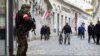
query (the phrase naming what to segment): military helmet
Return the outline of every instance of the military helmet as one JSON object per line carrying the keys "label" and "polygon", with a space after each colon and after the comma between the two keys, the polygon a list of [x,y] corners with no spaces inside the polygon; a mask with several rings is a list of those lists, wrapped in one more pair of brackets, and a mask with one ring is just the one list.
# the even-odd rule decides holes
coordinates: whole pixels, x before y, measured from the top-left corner
{"label": "military helmet", "polygon": [[30,5],[26,4],[22,4],[21,9],[26,8],[30,8]]}

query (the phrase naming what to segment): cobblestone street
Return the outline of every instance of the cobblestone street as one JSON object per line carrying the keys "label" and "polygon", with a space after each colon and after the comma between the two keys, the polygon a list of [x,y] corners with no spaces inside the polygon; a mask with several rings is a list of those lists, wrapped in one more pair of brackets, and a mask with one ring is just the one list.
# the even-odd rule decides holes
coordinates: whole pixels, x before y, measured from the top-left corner
{"label": "cobblestone street", "polygon": [[65,44],[67,45],[61,44],[63,45],[59,45],[58,39],[57,35],[56,37],[51,37],[50,40],[46,41],[45,42],[43,38],[43,40],[38,40],[30,41],[29,44],[27,55],[30,56],[68,56],[66,55],[71,56],[75,56],[79,55],[80,56],[80,55],[87,56],[100,56],[100,45],[98,45],[94,44],[92,39],[91,38],[91,43],[89,44],[87,40],[89,39],[87,38],[86,38],[83,40],[82,40],[76,36],[71,36],[71,44],[69,45]]}

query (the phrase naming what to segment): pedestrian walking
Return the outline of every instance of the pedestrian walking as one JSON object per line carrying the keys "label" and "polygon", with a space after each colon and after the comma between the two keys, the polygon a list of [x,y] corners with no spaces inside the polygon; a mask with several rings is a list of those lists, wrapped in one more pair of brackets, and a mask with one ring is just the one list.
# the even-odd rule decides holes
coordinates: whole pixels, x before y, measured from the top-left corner
{"label": "pedestrian walking", "polygon": [[44,26],[45,36],[45,40],[49,40],[50,29],[49,29],[47,25]]}
{"label": "pedestrian walking", "polygon": [[15,20],[17,21],[15,21],[16,23],[16,31],[18,42],[17,55],[18,56],[28,56],[26,54],[28,47],[27,39],[26,34],[29,30],[33,28],[34,30],[34,24],[31,19],[31,16],[29,10],[30,10],[30,6],[28,4],[24,4],[20,7],[22,8],[17,12]]}
{"label": "pedestrian walking", "polygon": [[47,40],[47,28],[44,24],[41,28],[40,35],[41,33],[41,41],[43,38],[44,35],[44,39]]}
{"label": "pedestrian walking", "polygon": [[95,37],[94,30],[94,26],[92,22],[91,22],[89,26],[88,27],[88,37],[89,35],[88,39],[88,43],[90,43],[90,37],[91,39],[92,37],[95,44]]}
{"label": "pedestrian walking", "polygon": [[44,25],[43,24],[40,31],[41,37],[41,41],[44,35],[45,37],[44,29]]}
{"label": "pedestrian walking", "polygon": [[100,39],[100,22],[99,20],[95,26],[95,30],[96,38],[96,44],[99,45],[100,45],[100,41],[99,43]]}
{"label": "pedestrian walking", "polygon": [[79,34],[82,40],[83,39],[85,38],[85,30],[86,32],[84,25],[84,23],[82,23],[78,30],[79,30]]}
{"label": "pedestrian walking", "polygon": [[68,39],[68,44],[70,44],[70,33],[72,33],[72,31],[70,25],[69,26],[67,22],[66,25],[63,27],[62,32],[64,32],[65,37],[64,40],[64,44],[66,44],[66,40]]}
{"label": "pedestrian walking", "polygon": [[49,40],[50,36],[51,33],[50,28],[51,27],[47,26],[47,40]]}

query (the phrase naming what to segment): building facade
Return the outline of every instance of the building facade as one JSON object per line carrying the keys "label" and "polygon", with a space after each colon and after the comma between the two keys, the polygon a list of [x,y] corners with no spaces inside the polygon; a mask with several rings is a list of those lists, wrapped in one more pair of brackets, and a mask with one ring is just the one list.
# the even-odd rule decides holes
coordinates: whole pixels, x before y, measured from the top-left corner
{"label": "building facade", "polygon": [[93,16],[93,21],[95,25],[99,19],[100,22],[100,15],[99,17],[100,13],[100,0],[97,0],[92,3],[94,5],[94,9],[93,13],[94,11]]}
{"label": "building facade", "polygon": [[[51,1],[53,0],[50,1],[53,7],[52,14],[53,15],[51,19],[51,23],[52,21],[51,25],[52,27],[51,28],[55,34],[56,33],[58,36],[61,31],[63,27],[66,23],[70,23],[68,24],[72,27],[72,31],[75,33],[77,31],[74,31],[78,29],[77,28],[82,24],[80,23],[83,23],[84,21],[86,29],[87,29],[87,27],[92,20],[92,15],[89,14],[82,10],[77,7],[75,7],[75,6],[63,1],[59,0],[58,1],[56,0]],[[75,29],[75,28],[76,28],[77,29]]]}

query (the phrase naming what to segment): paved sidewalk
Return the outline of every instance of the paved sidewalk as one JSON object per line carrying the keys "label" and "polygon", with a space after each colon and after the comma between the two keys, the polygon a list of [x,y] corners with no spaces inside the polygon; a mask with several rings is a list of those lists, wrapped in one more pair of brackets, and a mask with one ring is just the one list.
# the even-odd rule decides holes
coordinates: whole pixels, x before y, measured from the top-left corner
{"label": "paved sidewalk", "polygon": [[0,40],[0,56],[5,55],[5,40]]}
{"label": "paved sidewalk", "polygon": [[47,41],[42,40],[41,42],[41,40],[37,40],[31,41],[29,43],[29,47],[27,48],[29,48],[27,53],[28,55],[29,56],[64,56],[68,55],[69,56],[69,55],[74,56],[78,56],[76,55],[80,56],[84,55],[82,56],[100,56],[100,45],[97,45],[93,43],[92,39],[91,38],[91,43],[89,44],[87,40],[87,38],[86,38],[83,40],[80,39],[76,36],[71,36],[71,45],[66,45],[68,44],[64,45],[65,44],[59,45],[58,41],[58,37],[51,37],[51,39]]}

